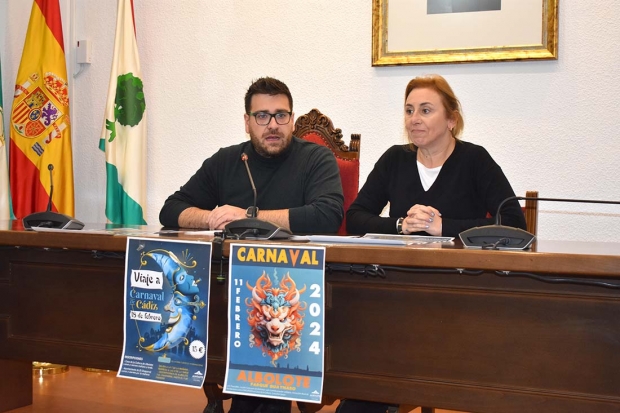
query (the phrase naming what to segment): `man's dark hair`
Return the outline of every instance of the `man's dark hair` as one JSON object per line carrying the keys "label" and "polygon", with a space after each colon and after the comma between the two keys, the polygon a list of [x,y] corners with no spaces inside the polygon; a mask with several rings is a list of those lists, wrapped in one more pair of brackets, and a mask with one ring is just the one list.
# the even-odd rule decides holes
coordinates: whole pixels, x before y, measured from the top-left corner
{"label": "man's dark hair", "polygon": [[274,78],[268,77],[263,77],[254,81],[247,91],[245,97],[245,108],[246,114],[249,114],[251,110],[251,104],[252,96],[256,94],[265,94],[273,96],[282,94],[287,96],[290,107],[290,111],[293,111],[293,98],[286,84]]}

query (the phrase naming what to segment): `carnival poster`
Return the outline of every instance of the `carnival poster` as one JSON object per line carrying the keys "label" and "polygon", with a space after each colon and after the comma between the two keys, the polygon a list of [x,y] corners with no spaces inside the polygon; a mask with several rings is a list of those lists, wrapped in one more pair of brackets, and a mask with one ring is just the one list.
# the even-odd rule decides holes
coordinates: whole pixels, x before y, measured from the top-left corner
{"label": "carnival poster", "polygon": [[200,388],[204,380],[206,368],[211,252],[211,243],[128,237],[126,254],[124,308],[124,346],[118,376],[133,379]]}
{"label": "carnival poster", "polygon": [[230,252],[229,309],[229,330],[226,375],[223,392],[228,393],[319,403],[322,396],[324,373],[324,300],[325,247],[297,247],[251,244],[232,244]]}

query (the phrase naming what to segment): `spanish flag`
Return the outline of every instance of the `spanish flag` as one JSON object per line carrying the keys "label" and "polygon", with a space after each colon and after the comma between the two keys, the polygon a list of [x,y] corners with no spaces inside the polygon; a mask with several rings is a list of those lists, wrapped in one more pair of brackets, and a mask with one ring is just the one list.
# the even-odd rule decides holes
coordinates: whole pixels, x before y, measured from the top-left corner
{"label": "spanish flag", "polygon": [[10,121],[10,181],[14,215],[18,220],[34,212],[46,211],[51,189],[51,176],[53,173],[53,187],[52,210],[72,216],[74,215],[74,197],[72,152],[69,113],[69,96],[59,0],[34,0],[20,65],[17,77]]}
{"label": "spanish flag", "polygon": [[147,109],[136,38],[132,0],[118,0],[117,19],[114,50],[104,122],[98,148],[105,151],[107,180],[105,217],[112,223],[117,224],[142,225],[146,223],[144,216],[146,208],[146,142],[147,134],[146,125]]}

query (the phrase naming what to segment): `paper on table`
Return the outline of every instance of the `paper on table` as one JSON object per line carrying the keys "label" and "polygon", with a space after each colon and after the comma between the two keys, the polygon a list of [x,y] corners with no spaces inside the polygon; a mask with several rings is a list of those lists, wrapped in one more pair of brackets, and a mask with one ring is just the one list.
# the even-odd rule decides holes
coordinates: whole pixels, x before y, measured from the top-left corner
{"label": "paper on table", "polygon": [[87,234],[112,235],[120,235],[124,236],[133,235],[143,235],[152,234],[155,232],[153,230],[149,230],[129,227],[125,228],[112,228],[108,229],[100,228],[83,229],[77,230],[65,229],[42,227],[32,227],[28,229],[38,232],[53,232],[64,233]]}
{"label": "paper on table", "polygon": [[182,230],[184,231],[176,231],[178,232],[182,232],[183,234],[194,235],[209,235],[213,236],[217,233],[221,233],[223,231],[221,230],[200,230],[188,231]]}
{"label": "paper on table", "polygon": [[394,239],[374,239],[354,236],[307,235],[309,236],[294,236],[289,239],[291,241],[307,241],[315,243],[356,244],[390,245],[404,245],[408,244],[404,240]]}
{"label": "paper on table", "polygon": [[77,230],[65,229],[54,228],[42,227],[33,227],[28,228],[31,230],[38,232],[49,232],[72,233],[84,233],[93,234],[110,235],[114,235],[113,231],[101,229],[81,229]]}
{"label": "paper on table", "polygon": [[429,236],[419,235],[407,235],[385,234],[369,233],[363,236],[365,238],[377,240],[399,240],[403,241],[406,245],[413,244],[421,244],[434,243],[453,242],[454,237]]}

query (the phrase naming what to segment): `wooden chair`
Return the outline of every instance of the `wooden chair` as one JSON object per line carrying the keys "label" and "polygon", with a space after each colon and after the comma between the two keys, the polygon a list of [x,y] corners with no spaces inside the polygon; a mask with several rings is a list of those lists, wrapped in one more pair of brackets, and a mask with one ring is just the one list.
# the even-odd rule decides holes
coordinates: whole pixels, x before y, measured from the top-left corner
{"label": "wooden chair", "polygon": [[[525,216],[526,224],[526,230],[532,234],[537,235],[538,206],[538,200],[525,200],[525,206],[522,207],[522,210]],[[539,193],[536,191],[526,191],[525,198],[537,198]],[[488,219],[492,216],[490,212],[486,214]]]}
{"label": "wooden chair", "polygon": [[[317,109],[312,109],[310,112],[297,118],[295,125],[294,135],[302,139],[310,141],[328,147],[332,152],[336,158],[340,172],[341,179],[344,195],[344,206],[345,216],[347,210],[357,196],[359,187],[359,168],[360,146],[361,134],[352,134],[348,147],[342,140],[343,135],[340,128],[334,128],[333,124],[329,117],[323,114]],[[344,218],[338,233],[342,235],[346,234],[346,223]]]}
{"label": "wooden chair", "polygon": [[[538,208],[538,200],[525,200],[525,206],[522,208],[525,216],[527,231],[534,235],[537,235]],[[539,195],[538,191],[527,191],[525,197],[538,197]]]}

